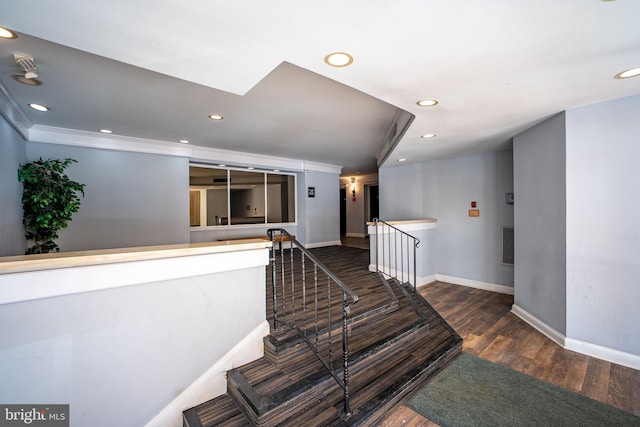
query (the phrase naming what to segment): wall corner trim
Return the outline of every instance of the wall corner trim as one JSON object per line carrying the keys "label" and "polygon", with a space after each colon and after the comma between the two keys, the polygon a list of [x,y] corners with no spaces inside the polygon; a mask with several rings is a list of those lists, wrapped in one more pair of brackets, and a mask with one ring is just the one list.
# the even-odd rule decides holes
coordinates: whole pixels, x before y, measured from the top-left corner
{"label": "wall corner trim", "polygon": [[205,402],[226,392],[226,371],[258,359],[264,355],[263,338],[269,334],[270,330],[269,323],[265,321],[240,342],[236,345],[165,407],[151,420],[144,427],[178,426],[183,424],[182,417],[182,412],[201,403]]}
{"label": "wall corner trim", "polygon": [[511,312],[544,335],[555,343],[566,349],[565,344],[566,337],[546,323],[536,317],[514,303],[512,306]]}

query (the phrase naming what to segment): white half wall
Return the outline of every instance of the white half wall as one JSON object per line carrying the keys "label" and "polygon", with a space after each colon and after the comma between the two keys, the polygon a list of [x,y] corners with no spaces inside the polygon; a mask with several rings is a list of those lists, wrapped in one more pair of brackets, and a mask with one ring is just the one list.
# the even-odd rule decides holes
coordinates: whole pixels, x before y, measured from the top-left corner
{"label": "white half wall", "polygon": [[[144,274],[132,275],[140,278],[137,283],[120,284],[130,278],[132,266],[149,273],[149,261],[133,261],[99,266],[110,270],[110,274],[93,266],[67,268],[0,275],[3,282],[11,282],[12,278],[32,275],[43,283],[65,288],[65,283],[56,283],[67,269],[83,274],[87,290],[73,289],[64,295],[34,299],[24,298],[19,302],[0,304],[0,401],[8,404],[39,403],[65,403],[70,405],[71,425],[103,427],[144,425],[156,416],[176,420],[194,395],[210,394],[209,399],[220,390],[214,389],[220,382],[222,365],[244,363],[248,354],[229,354],[249,336],[254,337],[241,348],[253,348],[251,355],[257,355],[262,349],[260,334],[266,330],[265,266],[268,262],[268,249],[264,248],[253,265],[245,263],[249,257],[244,251],[233,252],[240,263],[230,272],[228,253],[161,259],[156,261],[169,264],[189,258],[208,260],[201,266],[217,273],[208,273],[203,270],[177,266],[167,273],[168,280],[149,280]],[[95,291],[91,284],[110,280],[112,285]],[[213,381],[207,388],[197,384],[203,375]],[[164,270],[153,263],[153,272]],[[22,287],[36,283],[25,280]]]}

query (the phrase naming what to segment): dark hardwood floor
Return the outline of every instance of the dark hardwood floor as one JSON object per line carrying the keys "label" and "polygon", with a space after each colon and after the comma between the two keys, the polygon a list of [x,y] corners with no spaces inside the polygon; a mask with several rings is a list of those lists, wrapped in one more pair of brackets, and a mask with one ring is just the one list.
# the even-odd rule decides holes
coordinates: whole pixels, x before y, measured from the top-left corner
{"label": "dark hardwood floor", "polygon": [[[640,416],[640,371],[563,349],[514,315],[510,311],[513,300],[512,296],[439,282],[435,282],[418,289],[425,298],[464,339],[463,351],[505,366]],[[387,413],[380,426],[432,426],[436,425],[402,404]]]}

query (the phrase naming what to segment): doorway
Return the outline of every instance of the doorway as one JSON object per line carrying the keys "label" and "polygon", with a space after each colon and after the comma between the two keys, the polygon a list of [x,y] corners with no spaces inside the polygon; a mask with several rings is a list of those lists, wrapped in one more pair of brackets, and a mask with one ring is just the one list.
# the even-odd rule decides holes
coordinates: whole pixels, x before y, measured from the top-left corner
{"label": "doorway", "polygon": [[346,188],[340,188],[340,235],[342,236],[346,235],[347,224],[346,215]]}
{"label": "doorway", "polygon": [[377,184],[375,185],[368,185],[368,191],[364,193],[368,195],[368,208],[367,221],[371,221],[375,218],[379,218],[379,188]]}

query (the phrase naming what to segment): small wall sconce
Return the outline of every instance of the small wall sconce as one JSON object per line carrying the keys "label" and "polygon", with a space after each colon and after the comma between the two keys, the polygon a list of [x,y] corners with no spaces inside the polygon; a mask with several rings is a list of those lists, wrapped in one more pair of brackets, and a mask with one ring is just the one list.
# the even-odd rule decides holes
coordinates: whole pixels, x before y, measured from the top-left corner
{"label": "small wall sconce", "polygon": [[356,178],[352,176],[351,181],[352,201],[356,202],[356,183],[355,185]]}

